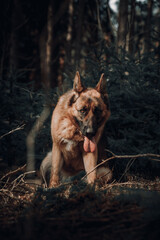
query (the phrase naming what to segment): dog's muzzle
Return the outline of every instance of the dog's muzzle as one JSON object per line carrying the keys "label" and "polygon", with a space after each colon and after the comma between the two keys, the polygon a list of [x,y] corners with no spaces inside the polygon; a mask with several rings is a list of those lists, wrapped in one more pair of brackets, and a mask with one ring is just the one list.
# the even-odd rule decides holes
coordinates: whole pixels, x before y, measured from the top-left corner
{"label": "dog's muzzle", "polygon": [[84,122],[82,121],[78,121],[78,120],[76,117],[75,120],[76,122],[79,126],[81,134],[84,136],[83,148],[85,152],[95,152],[96,148],[97,148],[97,144],[95,140],[95,136],[97,132],[97,124],[93,123],[93,121],[87,121],[84,125]]}
{"label": "dog's muzzle", "polygon": [[90,128],[86,128],[83,132],[83,135],[90,139],[92,139],[96,134],[96,129],[93,129],[92,127],[88,127]]}

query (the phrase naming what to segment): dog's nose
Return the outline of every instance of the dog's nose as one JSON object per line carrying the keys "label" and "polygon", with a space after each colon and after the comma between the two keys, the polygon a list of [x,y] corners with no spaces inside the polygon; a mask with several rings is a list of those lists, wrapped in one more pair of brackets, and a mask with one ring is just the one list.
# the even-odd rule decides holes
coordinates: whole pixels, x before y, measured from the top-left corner
{"label": "dog's nose", "polygon": [[86,132],[86,136],[90,139],[95,136],[96,132],[93,128],[87,128]]}

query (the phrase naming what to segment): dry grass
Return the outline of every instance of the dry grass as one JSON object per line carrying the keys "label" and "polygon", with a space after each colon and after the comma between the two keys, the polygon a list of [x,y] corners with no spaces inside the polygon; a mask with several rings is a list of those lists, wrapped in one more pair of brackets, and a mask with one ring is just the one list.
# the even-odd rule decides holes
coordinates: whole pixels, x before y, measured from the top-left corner
{"label": "dry grass", "polygon": [[[92,187],[87,185],[81,178],[81,180],[63,184],[57,188],[51,189],[44,189],[34,181],[31,183],[26,177],[30,172],[25,172],[25,165],[13,171],[8,172],[0,178],[0,227],[2,239],[19,239],[25,235],[25,239],[49,239],[54,237],[54,239],[91,239],[143,239],[149,239],[147,236],[153,237],[147,231],[150,222],[143,219],[146,210],[137,200],[130,201],[127,194],[134,189],[152,192],[160,193],[160,179],[158,178],[153,181],[143,179],[139,177],[134,177],[129,174],[127,182],[115,181],[109,184],[103,185],[98,184]],[[156,237],[159,233],[159,226],[155,229]],[[124,175],[128,170],[130,165],[127,165]],[[126,197],[121,200],[121,193]],[[114,155],[112,157],[118,157]]]}

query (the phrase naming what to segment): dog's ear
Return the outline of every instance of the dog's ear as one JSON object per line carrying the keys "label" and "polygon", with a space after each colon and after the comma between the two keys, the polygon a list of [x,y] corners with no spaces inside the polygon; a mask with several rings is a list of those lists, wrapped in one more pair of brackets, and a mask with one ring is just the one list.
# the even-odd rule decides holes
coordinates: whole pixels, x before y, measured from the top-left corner
{"label": "dog's ear", "polygon": [[106,93],[106,79],[104,77],[104,73],[102,73],[99,81],[95,88],[96,90],[102,94]]}
{"label": "dog's ear", "polygon": [[85,88],[82,83],[81,80],[79,72],[77,70],[74,80],[73,88],[75,92],[80,93],[85,89]]}
{"label": "dog's ear", "polygon": [[107,106],[107,107],[109,111],[109,101],[107,92],[106,87],[106,80],[104,76],[104,73],[102,73],[99,81],[95,88],[101,95],[102,98],[104,102]]}

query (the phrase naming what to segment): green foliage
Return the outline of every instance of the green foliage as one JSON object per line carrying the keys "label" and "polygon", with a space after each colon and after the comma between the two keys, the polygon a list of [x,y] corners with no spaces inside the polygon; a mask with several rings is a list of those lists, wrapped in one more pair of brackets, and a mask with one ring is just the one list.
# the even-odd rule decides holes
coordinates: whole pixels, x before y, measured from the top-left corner
{"label": "green foliage", "polygon": [[155,153],[160,153],[159,139],[160,133],[160,129],[159,125],[160,115],[159,105],[160,101],[160,88],[158,72],[158,61],[153,62],[152,58],[148,56],[148,58],[136,59],[127,59],[123,58],[118,62],[110,65],[106,71],[106,75],[109,77],[108,90],[110,97],[112,115],[109,123],[108,130],[112,129],[113,132],[109,133],[110,145],[114,148],[114,152],[121,154],[131,154],[152,152]]}
{"label": "green foliage", "polygon": [[[27,81],[22,82],[22,75],[21,78],[16,75],[12,75],[10,79],[0,79],[0,99],[1,103],[0,114],[0,136],[9,132],[15,129],[25,123],[24,129],[17,131],[13,132],[13,133],[6,136],[1,139],[0,150],[0,154],[1,158],[10,164],[15,164],[19,163],[20,164],[25,163],[26,159],[26,138],[28,133],[33,126],[34,123],[39,116],[43,108],[44,100],[44,95],[42,91],[33,91],[30,82],[29,84],[25,83]],[[50,135],[49,128],[48,129],[47,134]]]}
{"label": "green foliage", "polygon": [[[106,63],[102,57],[95,57],[93,62],[93,57],[88,59],[88,68],[97,81],[99,80],[100,73],[104,72],[107,79],[107,90],[109,95],[111,112],[111,116],[108,122],[107,122],[105,131],[107,144],[106,148],[117,154],[125,155],[126,154],[151,153],[160,154],[160,147],[159,143],[160,137],[160,81],[159,72],[160,66],[159,59],[155,56],[154,52],[138,57],[133,58],[129,56],[122,49],[120,57],[115,53],[114,49],[107,49],[107,56],[109,56]],[[153,161],[149,162],[145,160],[136,161],[139,170],[145,167],[153,168],[151,167],[157,168],[157,172],[160,167],[159,163]],[[117,164],[126,166],[126,161],[122,161]]]}

